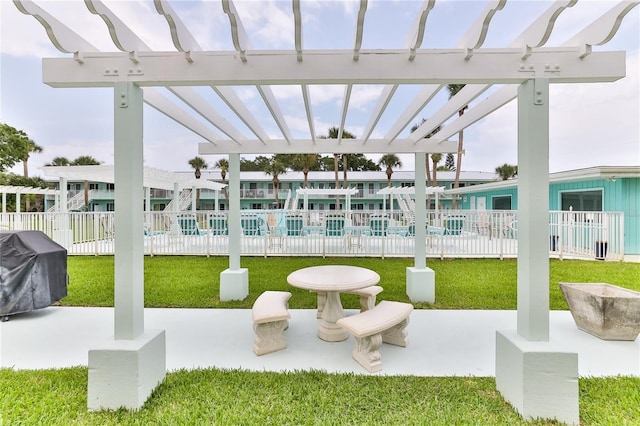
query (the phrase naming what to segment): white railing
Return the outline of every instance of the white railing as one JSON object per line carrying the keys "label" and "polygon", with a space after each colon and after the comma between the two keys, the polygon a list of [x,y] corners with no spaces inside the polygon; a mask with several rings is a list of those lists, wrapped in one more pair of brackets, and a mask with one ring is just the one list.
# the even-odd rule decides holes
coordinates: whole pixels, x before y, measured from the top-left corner
{"label": "white railing", "polygon": [[[410,257],[414,255],[415,241],[415,229],[412,217],[401,211],[323,211],[243,210],[241,218],[243,233],[241,240],[241,254],[246,255],[277,256],[337,256]],[[445,258],[464,257],[517,258],[518,240],[517,211],[491,211],[449,210],[439,212],[429,211],[427,219],[427,256]],[[228,255],[228,237],[226,227],[226,212],[145,212],[145,253],[151,255]],[[624,227],[623,214],[619,212],[579,212],[551,211],[549,215],[549,256],[559,258],[624,260]],[[72,212],[68,213],[6,213],[0,215],[0,230],[40,230],[66,247],[70,255],[109,255],[114,253],[114,212]]]}

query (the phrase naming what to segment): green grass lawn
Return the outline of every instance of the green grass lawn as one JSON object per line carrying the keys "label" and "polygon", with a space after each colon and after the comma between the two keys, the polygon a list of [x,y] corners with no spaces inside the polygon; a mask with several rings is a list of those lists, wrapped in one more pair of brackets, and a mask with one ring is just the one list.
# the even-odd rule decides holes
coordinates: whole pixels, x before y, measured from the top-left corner
{"label": "green grass lawn", "polygon": [[[406,267],[413,265],[413,260],[404,258],[331,258],[297,257],[242,257],[242,266],[249,269],[249,297],[242,301],[219,302],[219,273],[228,267],[228,259],[224,257],[170,257],[146,257],[144,265],[145,283],[145,306],[150,307],[210,308],[250,308],[259,294],[266,290],[291,290],[290,307],[295,309],[306,308],[311,309],[316,306],[315,294],[291,287],[286,282],[287,275],[296,269],[323,264],[345,264],[365,267],[379,272],[384,292],[379,295],[380,299],[410,302],[406,294]],[[416,308],[451,309],[516,309],[517,262],[513,260],[481,259],[459,259],[455,260],[428,260],[428,266],[436,272],[436,304],[416,303]],[[550,309],[567,310],[566,304],[557,282],[605,282],[640,291],[640,263],[550,260]],[[59,303],[65,306],[113,306],[114,257],[75,256],[68,259],[69,285],[68,296]],[[357,301],[353,298],[344,299],[344,308],[357,308]]]}
{"label": "green grass lawn", "polygon": [[[318,371],[281,373],[209,369],[172,371],[140,411],[119,410],[91,413],[87,411],[87,367],[76,367],[56,370],[18,371],[0,368],[0,425],[263,425],[519,425],[523,424],[554,425],[558,422],[542,420],[526,423],[496,390],[494,377],[405,377],[374,375],[330,374]],[[248,308],[263,290],[287,290],[293,292],[290,308],[316,308],[314,294],[288,286],[286,276],[295,269],[322,264],[346,264],[366,267],[379,272],[384,290],[379,299],[408,301],[405,291],[405,268],[412,265],[412,259],[346,258],[242,258],[242,266],[249,269],[250,296],[242,302],[219,302],[219,273],[228,266],[228,258],[182,257],[145,257],[145,305],[149,307]],[[436,271],[436,304],[416,304],[423,309],[516,309],[516,260],[461,259],[457,260],[429,260],[427,265]],[[640,377],[581,378],[579,382],[581,425],[640,425]],[[605,282],[640,291],[640,264],[581,261],[551,261],[549,283],[551,309],[567,309],[557,282]],[[70,281],[67,297],[57,304],[66,306],[113,306],[113,257],[68,257]],[[347,308],[357,308],[355,297],[344,301]]]}
{"label": "green grass lawn", "polygon": [[[494,378],[452,377],[422,377],[339,375],[315,371],[282,373],[208,369],[202,370],[183,370],[170,373],[141,410],[137,412],[122,409],[89,413],[87,409],[87,368],[76,367],[58,370],[22,371],[0,370],[0,424],[5,425],[311,425],[550,425],[559,423],[548,421],[524,422],[496,390]],[[579,382],[581,424],[586,425],[637,425],[640,421],[640,378],[581,378]]]}

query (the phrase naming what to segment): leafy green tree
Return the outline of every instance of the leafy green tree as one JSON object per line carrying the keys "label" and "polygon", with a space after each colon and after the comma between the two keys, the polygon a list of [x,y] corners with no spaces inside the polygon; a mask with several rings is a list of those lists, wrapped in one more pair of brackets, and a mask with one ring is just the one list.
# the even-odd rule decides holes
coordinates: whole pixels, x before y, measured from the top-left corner
{"label": "leafy green tree", "polygon": [[3,172],[11,168],[16,164],[23,161],[29,156],[29,151],[30,147],[35,146],[35,142],[32,141],[25,132],[3,123],[0,123],[0,172]]}
{"label": "leafy green tree", "polygon": [[[194,174],[196,179],[200,179],[201,175],[201,170],[209,167],[205,160],[201,157],[197,156],[187,162],[194,170]],[[200,203],[200,190],[198,187],[196,190],[196,205],[194,206],[194,210],[197,210]]]}
{"label": "leafy green tree", "polygon": [[444,166],[444,170],[451,171],[455,171],[456,169],[455,163],[454,161],[454,157],[452,153],[447,153]]}
{"label": "leafy green tree", "polygon": [[379,171],[381,170],[380,166],[367,157],[361,153],[356,154],[350,154],[349,156],[348,171]]}
{"label": "leafy green tree", "polygon": [[[28,165],[28,161],[32,153],[41,153],[44,148],[36,144],[33,140],[29,139],[27,142],[27,152],[22,160],[23,164],[23,176],[28,178],[29,176]],[[25,199],[25,211],[30,211],[30,201],[31,195],[28,195]]]}
{"label": "leafy green tree", "polygon": [[[229,168],[229,163],[227,158],[221,158],[214,164],[214,168],[220,169],[221,173],[222,183],[226,184],[226,175]],[[223,190],[228,205],[229,198],[229,196],[226,185]]]}
{"label": "leafy green tree", "polygon": [[[463,130],[460,130],[458,134],[459,141],[458,139],[457,159],[455,169],[456,172],[454,181],[453,188],[458,188],[459,186],[462,156],[464,152],[463,145]],[[449,84],[447,86],[449,93],[449,99],[455,96],[458,92],[464,88],[465,84]],[[468,106],[466,105],[458,111],[459,117],[463,115]],[[457,199],[453,198],[452,203],[452,208],[456,209],[456,200]]]}
{"label": "leafy green tree", "polygon": [[505,163],[503,165],[496,167],[495,172],[499,175],[502,180],[507,180],[511,178],[516,177],[518,173],[518,169],[517,165],[512,165]]}
{"label": "leafy green tree", "polygon": [[273,160],[265,167],[264,171],[267,175],[272,176],[272,180],[274,189],[275,199],[276,205],[280,206],[279,205],[279,175],[286,173],[286,168],[283,164],[276,160],[271,159]]}
{"label": "leafy green tree", "polygon": [[[11,173],[7,173],[5,174],[0,174],[0,185],[29,187],[40,188],[48,188],[52,186],[39,177],[26,177]],[[21,197],[21,211],[43,211],[44,201],[44,195],[35,195],[35,204],[32,209],[27,207],[27,197]],[[7,202],[6,211],[16,211],[16,194],[7,194],[6,200]],[[30,196],[34,194],[29,194]]]}
{"label": "leafy green tree", "polygon": [[271,157],[262,156],[258,156],[253,160],[242,158],[240,160],[240,171],[263,171],[269,165],[271,161]]}

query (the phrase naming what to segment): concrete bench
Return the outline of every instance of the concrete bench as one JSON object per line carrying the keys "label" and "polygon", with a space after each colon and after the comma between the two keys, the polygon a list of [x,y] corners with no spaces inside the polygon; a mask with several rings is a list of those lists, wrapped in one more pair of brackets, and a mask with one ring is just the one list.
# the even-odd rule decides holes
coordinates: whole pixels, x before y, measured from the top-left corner
{"label": "concrete bench", "polygon": [[288,311],[288,301],[291,296],[291,292],[275,291],[265,291],[255,301],[252,308],[253,325],[256,336],[254,343],[254,353],[259,356],[265,354],[281,350],[286,348],[286,342],[284,334],[284,330],[288,327],[288,321],[291,317]]}
{"label": "concrete bench", "polygon": [[[363,312],[373,308],[376,302],[376,296],[384,290],[381,286],[371,286],[365,288],[343,292],[343,293],[356,295],[360,296],[360,311]],[[326,292],[317,292],[317,299],[318,303],[317,318],[321,318],[326,300]]]}
{"label": "concrete bench", "polygon": [[355,347],[352,353],[353,359],[371,373],[382,370],[381,356],[378,350],[383,342],[403,347],[407,346],[408,342],[406,328],[409,321],[409,316],[413,309],[413,305],[407,303],[388,301],[382,301],[372,309],[355,315],[339,319],[336,323],[353,335],[356,341]]}

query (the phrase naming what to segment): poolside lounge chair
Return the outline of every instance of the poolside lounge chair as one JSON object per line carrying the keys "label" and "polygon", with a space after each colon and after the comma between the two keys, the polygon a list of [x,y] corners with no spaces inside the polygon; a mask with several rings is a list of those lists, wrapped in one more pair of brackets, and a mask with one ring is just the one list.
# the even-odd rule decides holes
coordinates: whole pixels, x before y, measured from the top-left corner
{"label": "poolside lounge chair", "polygon": [[344,234],[345,216],[340,214],[341,215],[327,215],[325,218],[325,236],[343,236]]}
{"label": "poolside lounge chair", "polygon": [[448,235],[455,236],[461,235],[463,230],[464,224],[465,216],[450,216],[444,219],[445,224],[444,235]]}
{"label": "poolside lounge chair", "polygon": [[166,233],[165,231],[159,230],[153,230],[151,224],[147,223],[145,223],[144,226],[144,235],[147,236],[151,236],[162,235]]}
{"label": "poolside lounge chair", "polygon": [[301,214],[287,214],[285,221],[288,236],[301,236],[303,231],[304,223],[304,216]]}
{"label": "poolside lounge chair", "polygon": [[265,231],[263,228],[264,224],[264,220],[256,215],[245,215],[241,217],[241,227],[244,235],[249,236],[256,236],[265,235]]}
{"label": "poolside lounge chair", "polygon": [[106,239],[113,239],[115,234],[115,229],[113,221],[108,219],[106,216],[101,215],[99,219],[100,225],[101,228]]}
{"label": "poolside lounge chair", "polygon": [[228,235],[228,227],[227,218],[225,214],[214,214],[209,215],[209,228],[212,235]]}
{"label": "poolside lounge chair", "polygon": [[200,230],[195,215],[180,215],[177,217],[177,221],[183,235],[206,235],[207,233],[206,231]]}
{"label": "poolside lounge chair", "polygon": [[388,226],[389,222],[389,219],[387,215],[370,215],[370,224],[371,234],[374,236],[386,236]]}

